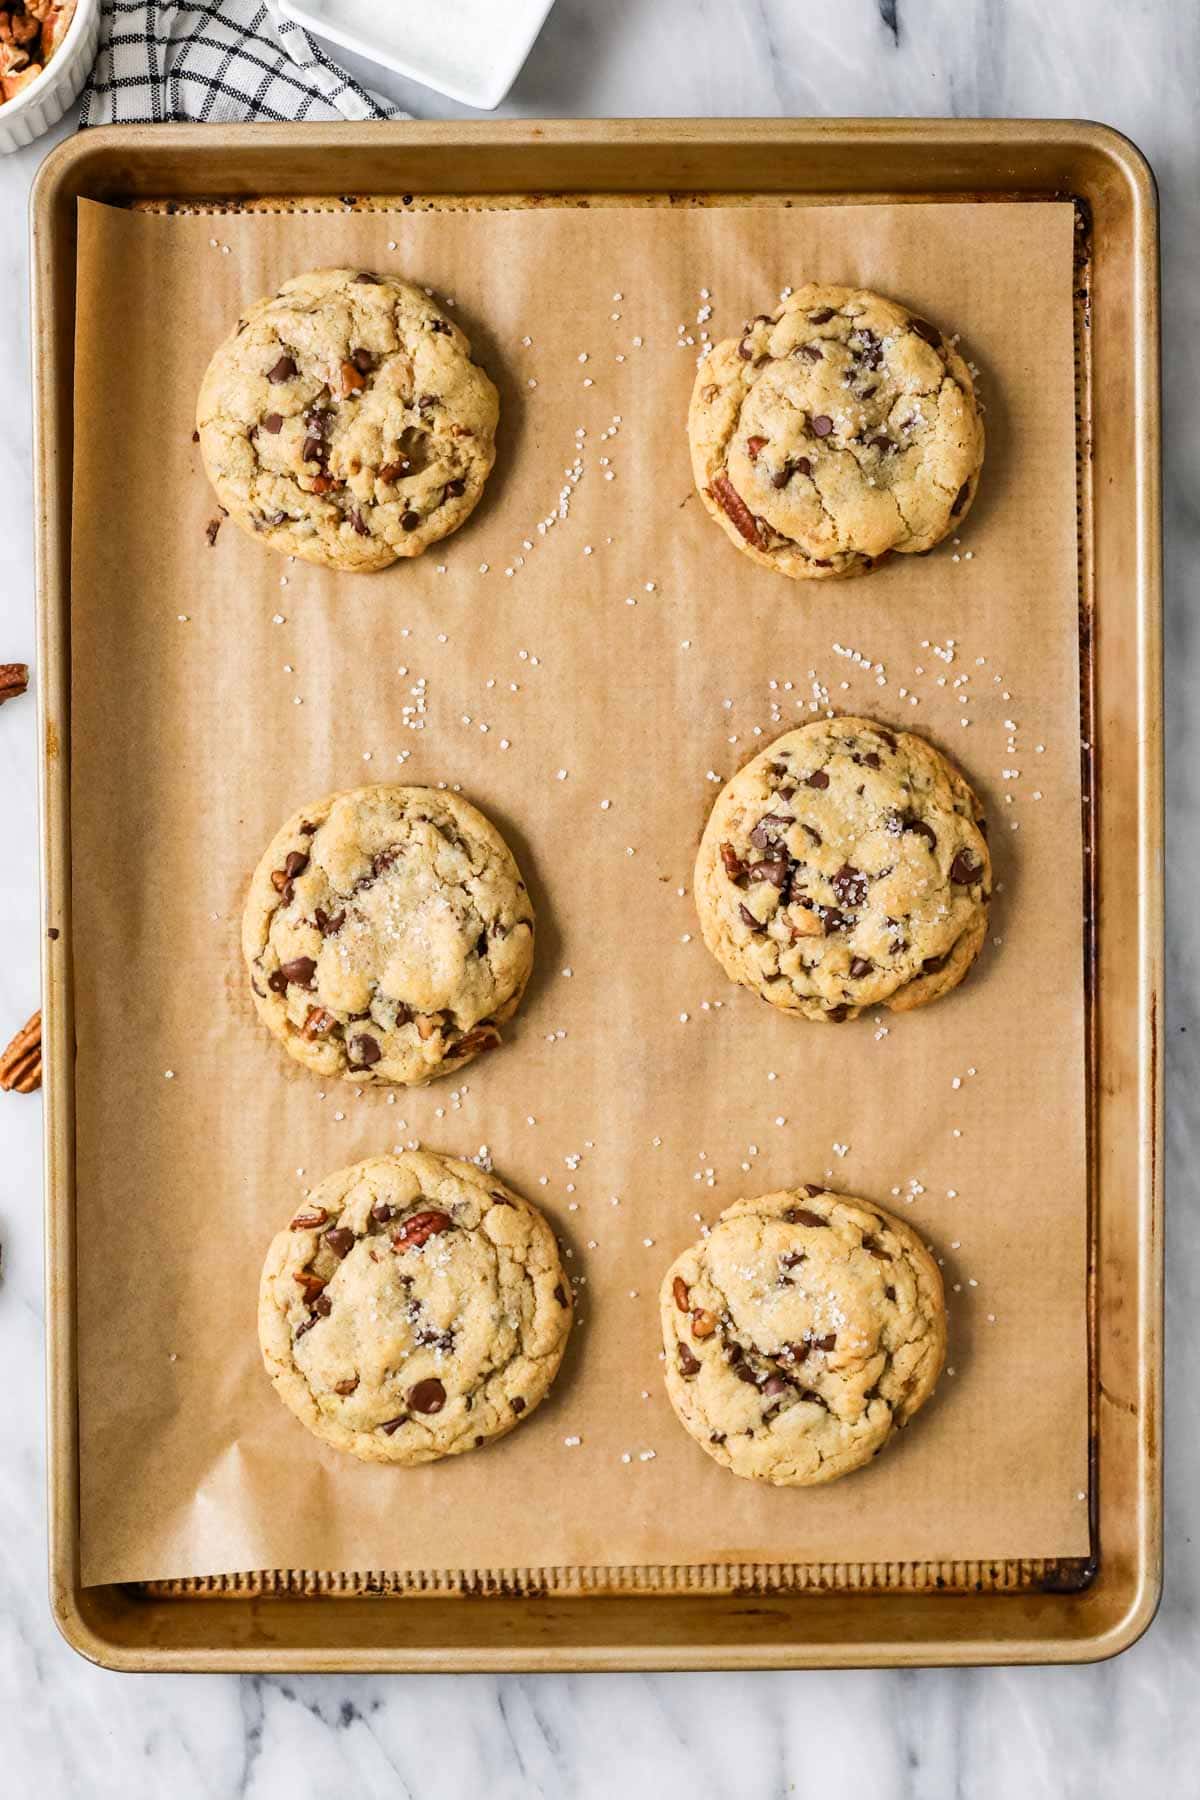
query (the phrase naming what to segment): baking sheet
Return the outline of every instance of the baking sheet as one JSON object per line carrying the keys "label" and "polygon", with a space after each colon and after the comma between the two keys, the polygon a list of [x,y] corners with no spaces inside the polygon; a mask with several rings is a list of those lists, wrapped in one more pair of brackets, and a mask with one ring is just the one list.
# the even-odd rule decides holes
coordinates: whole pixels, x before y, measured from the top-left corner
{"label": "baking sheet", "polygon": [[[1087,1552],[1084,1085],[1070,209],[1067,205],[917,206],[152,217],[81,205],[72,628],[82,1570],[88,1583],[275,1567],[446,1569],[1075,1555]],[[550,1402],[503,1445],[422,1471],[363,1468],[317,1446],[278,1404],[260,1369],[253,1317],[261,1254],[308,1184],[355,1158],[414,1139],[459,1154],[487,1145],[502,1175],[547,1207],[586,1279],[577,1338]],[[815,703],[926,731],[958,759],[988,802],[999,892],[990,945],[967,986],[927,1012],[827,1030],[780,1018],[728,985],[701,945],[688,896],[691,859],[716,783]],[[449,295],[503,394],[501,456],[485,502],[464,532],[417,563],[364,579],[285,564],[226,525],[209,551],[203,528],[216,511],[190,438],[194,394],[208,354],[245,302],[302,268],[339,260],[394,269]],[[418,1094],[327,1089],[285,1059],[252,1019],[236,948],[242,889],[262,846],[286,813],[330,788],[392,777],[460,783],[509,836],[539,906],[539,969],[505,1050]],[[800,277],[873,282],[965,336],[988,402],[988,474],[960,544],[850,583],[797,588],[737,557],[693,497],[682,425],[701,329],[722,336]],[[946,1260],[953,1371],[919,1421],[868,1470],[827,1490],[779,1492],[739,1482],[707,1460],[675,1424],[660,1389],[654,1296],[660,1271],[698,1226],[738,1195],[823,1179],[913,1216]]]}

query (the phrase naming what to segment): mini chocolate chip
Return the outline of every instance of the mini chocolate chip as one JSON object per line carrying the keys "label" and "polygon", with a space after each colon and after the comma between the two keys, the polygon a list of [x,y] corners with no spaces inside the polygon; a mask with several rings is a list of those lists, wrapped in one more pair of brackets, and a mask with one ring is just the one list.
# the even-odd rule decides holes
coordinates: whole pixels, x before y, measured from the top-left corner
{"label": "mini chocolate chip", "polygon": [[807,778],[806,785],[811,788],[823,791],[829,787],[830,779],[828,773],[822,769],[814,770]]}
{"label": "mini chocolate chip", "polygon": [[261,422],[262,427],[268,434],[277,435],[281,430],[283,423],[283,416],[277,413],[272,413],[265,416]]}
{"label": "mini chocolate chip", "polygon": [[851,961],[849,971],[852,978],[858,979],[864,977],[872,971],[873,965],[869,959],[859,956],[854,956]]}
{"label": "mini chocolate chip", "polygon": [[686,1377],[694,1377],[700,1370],[701,1364],[686,1344],[680,1342],[677,1347],[679,1367],[682,1374]]}
{"label": "mini chocolate chip", "polygon": [[884,1290],[886,1299],[894,1303],[896,1299],[896,1293],[894,1287],[887,1285]]}
{"label": "mini chocolate chip", "polygon": [[348,516],[353,528],[358,535],[367,536],[371,535],[369,528],[365,522],[360,511],[356,507],[348,510]]}
{"label": "mini chocolate chip", "polygon": [[382,1051],[381,1046],[375,1038],[365,1034],[351,1038],[348,1042],[348,1057],[352,1064],[365,1068],[373,1066],[381,1059]]}
{"label": "mini chocolate chip", "polygon": [[832,418],[822,414],[811,418],[810,423],[813,434],[819,438],[824,438],[831,434],[834,428]]}
{"label": "mini chocolate chip", "polygon": [[920,337],[935,348],[939,348],[942,342],[941,335],[937,328],[924,319],[914,316],[911,320],[911,328]]}
{"label": "mini chocolate chip", "polygon": [[450,325],[442,319],[434,318],[430,323],[430,330],[435,334],[444,334],[449,335],[451,331]]}
{"label": "mini chocolate chip", "polygon": [[798,1265],[806,1260],[806,1253],[800,1250],[782,1254],[779,1259],[782,1268],[790,1269]]}
{"label": "mini chocolate chip", "polygon": [[836,1333],[831,1333],[821,1338],[813,1340],[813,1348],[819,1351],[828,1352],[832,1350],[836,1347]]}
{"label": "mini chocolate chip", "polygon": [[376,365],[376,359],[373,353],[364,348],[355,348],[350,351],[350,360],[359,373],[365,374],[372,372]]}
{"label": "mini chocolate chip", "polygon": [[794,1224],[799,1224],[815,1228],[820,1227],[827,1227],[828,1221],[821,1216],[809,1210],[801,1208],[788,1208],[783,1215],[786,1222]]}
{"label": "mini chocolate chip", "polygon": [[957,853],[950,866],[949,874],[951,882],[957,885],[970,885],[977,881],[982,873],[982,864],[975,861],[970,851],[964,848]]}
{"label": "mini chocolate chip", "polygon": [[387,1224],[394,1216],[394,1208],[385,1202],[377,1201],[371,1206],[371,1217],[377,1224]]}
{"label": "mini chocolate chip", "polygon": [[962,510],[968,497],[970,485],[969,481],[963,483],[957,493],[950,510],[952,516],[957,516]]}
{"label": "mini chocolate chip", "polygon": [[390,1436],[408,1421],[408,1415],[402,1415],[381,1423],[378,1429]]}
{"label": "mini chocolate chip", "polygon": [[834,309],[830,307],[824,307],[808,313],[809,321],[814,324],[822,324],[829,321],[834,315]]}
{"label": "mini chocolate chip", "polygon": [[288,986],[288,980],[282,969],[278,968],[270,973],[267,978],[268,989],[277,994],[285,994]]}
{"label": "mini chocolate chip", "polygon": [[356,1240],[354,1232],[346,1227],[333,1227],[322,1234],[323,1240],[339,1259],[344,1259],[353,1247]]}
{"label": "mini chocolate chip", "polygon": [[441,1411],[446,1401],[446,1391],[441,1381],[435,1377],[429,1377],[418,1382],[409,1391],[407,1397],[409,1405],[413,1410],[422,1414],[434,1414]]}
{"label": "mini chocolate chip", "polygon": [[282,354],[276,363],[267,373],[267,378],[271,383],[276,384],[294,377],[297,373],[297,365],[291,356],[287,354]]}
{"label": "mini chocolate chip", "polygon": [[316,969],[316,964],[313,958],[301,956],[282,963],[279,971],[284,977],[287,983],[310,988]]}
{"label": "mini chocolate chip", "polygon": [[465,493],[466,483],[465,478],[455,478],[444,484],[442,496],[443,504],[450,497],[460,497]]}
{"label": "mini chocolate chip", "polygon": [[420,514],[409,509],[402,514],[400,523],[403,530],[411,532],[417,528],[421,522]]}
{"label": "mini chocolate chip", "polygon": [[798,346],[793,352],[793,356],[801,356],[814,363],[823,359],[823,352],[817,345],[809,343]]}
{"label": "mini chocolate chip", "polygon": [[809,1183],[804,1185],[804,1192],[811,1198],[818,1197],[827,1191],[818,1184]]}
{"label": "mini chocolate chip", "polygon": [[847,1018],[850,1010],[849,1006],[845,1005],[837,1005],[829,1010],[827,1016],[830,1021],[835,1023],[842,1022]]}
{"label": "mini chocolate chip", "polygon": [[515,1396],[511,1403],[514,1414],[522,1414],[526,1408],[526,1400],[521,1396]]}

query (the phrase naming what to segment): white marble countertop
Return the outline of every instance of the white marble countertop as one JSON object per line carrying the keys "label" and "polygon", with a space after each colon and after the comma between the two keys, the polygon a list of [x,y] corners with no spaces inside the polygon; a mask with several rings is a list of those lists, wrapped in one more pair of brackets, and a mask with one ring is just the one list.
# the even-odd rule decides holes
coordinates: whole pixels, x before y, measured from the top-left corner
{"label": "white marble countertop", "polygon": [[[7,1372],[0,1482],[0,1786],[13,1795],[152,1797],[401,1794],[448,1800],[463,1795],[765,1800],[795,1792],[975,1800],[1058,1800],[1195,1791],[1194,1746],[1200,1723],[1200,1563],[1189,1516],[1200,1475],[1200,1400],[1180,1381],[1168,1387],[1166,1599],[1148,1636],[1116,1662],[1088,1670],[512,1678],[122,1677],[92,1669],[62,1644],[49,1617],[45,1575],[39,1100],[0,1096],[0,1364]],[[916,114],[1088,116],[1121,127],[1148,153],[1161,185],[1165,287],[1168,793],[1172,837],[1168,1123],[1170,1351],[1177,1370],[1199,1355],[1200,1229],[1189,1218],[1190,1156],[1200,1129],[1195,1019],[1200,927],[1191,925],[1191,868],[1200,864],[1200,828],[1190,818],[1190,747],[1198,736],[1183,703],[1200,666],[1193,612],[1200,596],[1200,186],[1195,102],[1200,86],[1200,10],[1174,0],[1006,0],[569,0],[560,0],[504,110],[519,115]],[[9,299],[0,324],[0,365],[9,369],[0,439],[0,660],[34,660],[26,199],[46,142],[0,162],[0,276]],[[22,701],[0,710],[0,1022],[5,1033],[38,1003],[38,933],[34,707]],[[429,92],[396,81],[389,91],[419,116],[467,115]]]}

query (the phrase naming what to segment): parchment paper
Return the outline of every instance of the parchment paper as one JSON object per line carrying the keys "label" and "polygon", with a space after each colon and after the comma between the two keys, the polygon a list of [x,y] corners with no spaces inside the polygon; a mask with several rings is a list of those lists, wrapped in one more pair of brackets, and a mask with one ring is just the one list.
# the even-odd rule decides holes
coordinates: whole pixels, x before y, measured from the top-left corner
{"label": "parchment paper", "polygon": [[[151,217],[81,206],[74,506],[72,788],[83,1572],[88,1583],[277,1567],[414,1570],[1051,1556],[1087,1550],[1084,1089],[1070,208],[1064,205],[572,209]],[[583,1277],[581,1324],[551,1400],[503,1444],[416,1472],[364,1466],[318,1445],[279,1404],[260,1366],[254,1314],[262,1254],[310,1184],[353,1160],[411,1140],[470,1157],[487,1144],[499,1172],[549,1212]],[[924,731],[956,757],[988,802],[999,885],[991,942],[964,989],[924,1012],[824,1029],[781,1017],[727,983],[701,943],[689,893],[693,854],[716,784],[816,703]],[[204,524],[217,513],[190,432],[204,363],[246,303],[306,267],[344,262],[395,270],[448,296],[502,391],[501,455],[483,506],[462,533],[416,562],[365,578],[288,564],[226,523],[209,549]],[[508,836],[538,906],[538,971],[505,1049],[418,1093],[330,1088],[286,1059],[253,1018],[237,944],[247,874],[283,817],[328,790],[391,778],[460,784]],[[955,544],[851,582],[795,586],[737,556],[693,495],[683,423],[702,329],[719,338],[805,277],[874,284],[963,335],[987,399],[988,457],[979,502]],[[673,1420],[661,1388],[655,1294],[662,1270],[698,1227],[739,1196],[815,1178],[913,1217],[944,1259],[951,1311],[951,1364],[934,1403],[870,1469],[823,1490],[777,1491],[738,1480],[708,1460]]]}

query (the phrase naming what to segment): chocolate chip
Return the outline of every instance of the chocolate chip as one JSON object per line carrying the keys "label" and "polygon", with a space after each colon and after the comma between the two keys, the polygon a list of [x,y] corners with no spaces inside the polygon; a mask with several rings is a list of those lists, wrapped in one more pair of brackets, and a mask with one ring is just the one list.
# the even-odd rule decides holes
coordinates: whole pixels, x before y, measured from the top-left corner
{"label": "chocolate chip", "polygon": [[800,1343],[791,1343],[784,1345],[780,1353],[781,1358],[797,1365],[805,1361],[810,1352],[811,1345],[805,1341]]}
{"label": "chocolate chip", "polygon": [[936,849],[937,841],[936,833],[928,823],[910,814],[893,814],[888,819],[886,828],[891,834],[906,833],[916,834],[926,839],[931,851]]}
{"label": "chocolate chip", "polygon": [[287,983],[310,988],[316,969],[316,964],[313,958],[301,956],[280,964],[280,971]]}
{"label": "chocolate chip", "polygon": [[877,449],[882,454],[886,454],[895,449],[893,441],[885,435],[879,434],[867,440],[868,447]]}
{"label": "chocolate chip", "polygon": [[810,1198],[818,1197],[827,1191],[818,1184],[806,1183],[803,1190]]}
{"label": "chocolate chip", "polygon": [[869,885],[868,877],[852,865],[845,863],[831,876],[831,885],[838,899],[847,907],[860,908],[865,904]]}
{"label": "chocolate chip", "polygon": [[763,816],[749,834],[749,842],[760,851],[766,851],[776,845],[779,834],[794,822],[790,815],[768,814]]}
{"label": "chocolate chip", "polygon": [[819,847],[823,841],[821,834],[817,830],[806,823],[802,823],[802,828],[814,846]]}
{"label": "chocolate chip", "polygon": [[345,1397],[354,1393],[359,1385],[359,1377],[355,1376],[335,1383],[333,1391],[340,1396]]}
{"label": "chocolate chip", "polygon": [[887,1285],[884,1290],[886,1299],[894,1303],[896,1299],[896,1293],[894,1287]]}
{"label": "chocolate chip", "polygon": [[460,497],[465,493],[466,483],[465,478],[454,478],[443,485],[442,500],[443,505],[450,497]]}
{"label": "chocolate chip", "polygon": [[394,1208],[385,1202],[377,1201],[371,1206],[371,1217],[377,1224],[387,1224],[394,1216]]}
{"label": "chocolate chip", "polygon": [[378,1429],[390,1436],[396,1432],[399,1428],[408,1422],[408,1415],[402,1415],[381,1423]]}
{"label": "chocolate chip", "polygon": [[294,377],[298,372],[296,363],[290,355],[282,354],[276,363],[267,373],[267,378],[271,383],[276,384]]}
{"label": "chocolate chip", "polygon": [[351,350],[350,359],[360,374],[367,374],[372,372],[376,365],[376,358],[374,354],[365,348],[356,348]]}
{"label": "chocolate chip", "polygon": [[690,1308],[690,1297],[687,1285],[681,1276],[676,1275],[673,1280],[672,1289],[674,1302],[679,1311],[688,1312]]}
{"label": "chocolate chip", "polygon": [[307,436],[302,447],[302,461],[322,465],[327,452],[326,447],[322,439],[315,436]]}
{"label": "chocolate chip", "polygon": [[749,362],[753,356],[753,351],[749,344],[748,339],[744,338],[739,342],[738,349],[738,354],[741,359]]}
{"label": "chocolate chip", "polygon": [[790,879],[790,865],[785,855],[780,853],[753,864],[747,870],[748,878],[753,882],[766,880],[781,891],[785,889]]}
{"label": "chocolate chip", "polygon": [[566,1293],[562,1284],[558,1282],[553,1291],[553,1296],[560,1306],[567,1307],[568,1301]]}
{"label": "chocolate chip", "polygon": [[798,1250],[780,1255],[780,1264],[783,1269],[790,1269],[806,1261],[806,1252]]}
{"label": "chocolate chip", "polygon": [[836,1023],[843,1022],[848,1017],[850,1010],[849,1006],[845,1005],[837,1005],[829,1010],[827,1017],[830,1021]]}
{"label": "chocolate chip", "polygon": [[446,1391],[441,1381],[435,1377],[429,1377],[418,1382],[409,1391],[407,1397],[408,1403],[413,1410],[425,1415],[439,1413],[446,1401]]}
{"label": "chocolate chip", "polygon": [[430,330],[435,334],[442,334],[449,335],[451,332],[451,327],[446,321],[436,318],[430,321]]}
{"label": "chocolate chip", "polygon": [[814,363],[823,359],[823,352],[816,344],[804,344],[797,347],[792,354],[796,356],[801,356]]}
{"label": "chocolate chip", "polygon": [[829,321],[834,315],[834,309],[830,307],[824,307],[808,313],[808,318],[811,323],[819,325]]}
{"label": "chocolate chip", "polygon": [[686,1377],[694,1377],[700,1370],[701,1364],[686,1344],[680,1342],[677,1347],[680,1372]]}
{"label": "chocolate chip", "polygon": [[853,921],[836,908],[828,907],[818,904],[813,908],[821,922],[826,936],[832,935],[848,927]]}
{"label": "chocolate chip", "polygon": [[358,273],[354,278],[355,284],[381,285],[381,278],[373,273],[364,271]]}
{"label": "chocolate chip", "polygon": [[969,481],[963,483],[957,493],[950,510],[953,517],[961,513],[969,494],[970,485]]}
{"label": "chocolate chip", "polygon": [[375,1038],[365,1034],[351,1038],[348,1042],[348,1059],[353,1065],[366,1068],[374,1065],[381,1059],[382,1051],[381,1046]]}
{"label": "chocolate chip", "polygon": [[878,1260],[888,1260],[888,1253],[872,1235],[864,1235],[861,1241],[861,1247]]}
{"label": "chocolate chip", "polygon": [[758,1386],[758,1377],[754,1369],[746,1363],[739,1361],[735,1368],[736,1376],[741,1380],[749,1385]]}
{"label": "chocolate chip", "polygon": [[859,956],[854,956],[851,961],[849,972],[852,978],[859,979],[864,977],[872,971],[873,965],[869,959]]}
{"label": "chocolate chip", "polygon": [[746,446],[749,459],[752,463],[756,462],[760,453],[767,445],[768,439],[762,436],[756,435],[748,438]]}
{"label": "chocolate chip", "polygon": [[918,336],[935,348],[940,348],[942,340],[941,335],[937,328],[924,319],[914,316],[911,320],[911,328]]}
{"label": "chocolate chip", "polygon": [[783,1215],[786,1222],[793,1224],[799,1224],[815,1228],[828,1226],[828,1222],[825,1218],[809,1210],[800,1208],[788,1208]]}
{"label": "chocolate chip", "polygon": [[416,511],[408,510],[402,514],[400,523],[403,530],[411,532],[421,524],[421,517]]}
{"label": "chocolate chip", "polygon": [[323,1233],[323,1240],[340,1260],[346,1258],[356,1241],[354,1232],[346,1227],[333,1227]]}
{"label": "chocolate chip", "polygon": [[819,790],[828,789],[830,780],[828,773],[822,769],[814,770],[807,778],[806,785],[811,788]]}
{"label": "chocolate chip", "polygon": [[831,434],[834,428],[832,417],[822,414],[811,418],[810,423],[813,434],[819,438],[824,438]]}
{"label": "chocolate chip", "polygon": [[761,1392],[768,1397],[775,1397],[790,1391],[791,1385],[781,1374],[772,1373],[763,1384]]}
{"label": "chocolate chip", "polygon": [[957,885],[969,886],[978,880],[982,873],[982,864],[975,861],[970,851],[964,848],[957,853],[950,866],[949,875],[951,882]]}
{"label": "chocolate chip", "polygon": [[364,537],[371,535],[369,528],[365,522],[360,511],[356,508],[350,508],[347,515],[356,533]]}
{"label": "chocolate chip", "polygon": [[289,853],[285,859],[283,872],[287,880],[293,880],[307,868],[310,860],[308,853],[298,850]]}
{"label": "chocolate chip", "polygon": [[938,972],[944,968],[949,959],[948,953],[944,955],[930,957],[923,960],[922,965],[922,972],[931,974]]}
{"label": "chocolate chip", "polygon": [[283,416],[277,413],[272,413],[265,416],[261,421],[262,429],[272,435],[276,435],[281,431],[283,423]]}
{"label": "chocolate chip", "polygon": [[527,1404],[524,1398],[520,1396],[515,1396],[511,1403],[513,1412],[518,1415],[524,1412]]}
{"label": "chocolate chip", "polygon": [[831,1333],[821,1338],[814,1339],[812,1347],[817,1351],[828,1352],[836,1348],[836,1333]]}
{"label": "chocolate chip", "polygon": [[757,919],[747,906],[739,902],[739,913],[742,920],[750,930],[756,933],[761,933],[765,931],[765,925]]}
{"label": "chocolate chip", "polygon": [[878,754],[872,751],[864,753],[861,758],[862,764],[871,768],[878,769],[882,766],[881,759]]}
{"label": "chocolate chip", "polygon": [[278,968],[270,973],[267,978],[267,986],[273,992],[281,995],[287,992],[288,980],[282,969]]}
{"label": "chocolate chip", "polygon": [[335,935],[345,923],[346,913],[344,907],[336,915],[330,916],[322,908],[317,907],[314,914],[316,925],[323,936]]}

